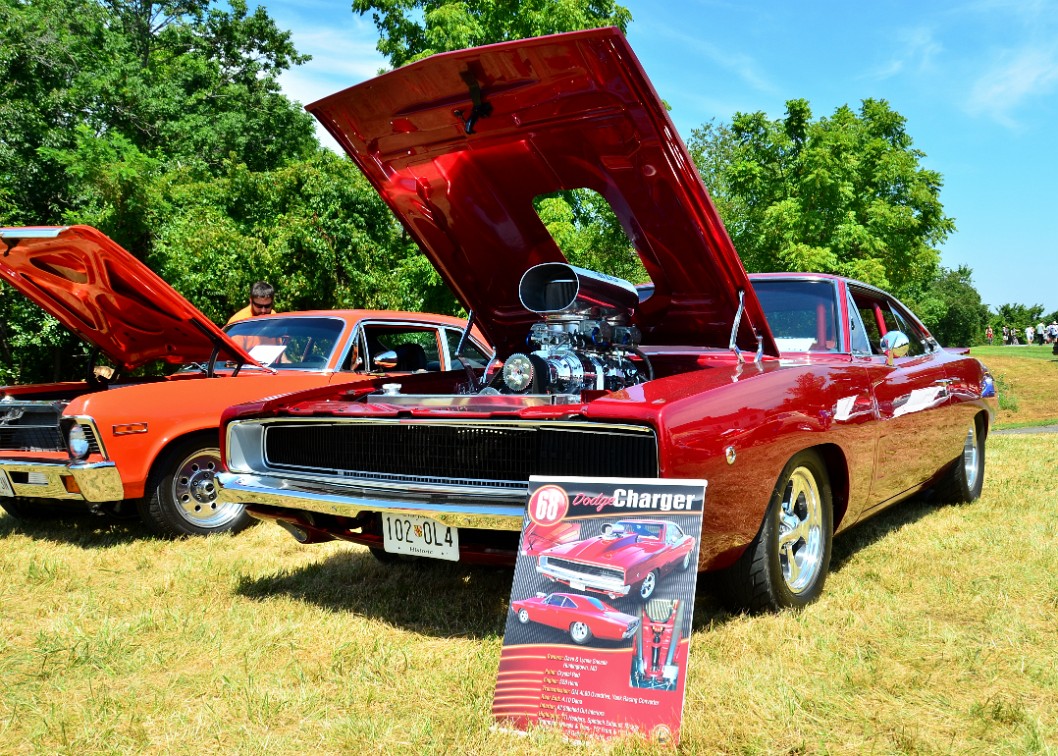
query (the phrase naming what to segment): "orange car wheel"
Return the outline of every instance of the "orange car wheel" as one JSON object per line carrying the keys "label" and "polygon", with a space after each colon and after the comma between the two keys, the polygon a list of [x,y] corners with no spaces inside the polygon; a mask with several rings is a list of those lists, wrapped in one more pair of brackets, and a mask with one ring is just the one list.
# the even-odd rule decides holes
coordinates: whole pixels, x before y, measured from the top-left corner
{"label": "orange car wheel", "polygon": [[213,435],[203,435],[178,442],[161,455],[152,469],[145,496],[140,505],[140,514],[146,524],[156,533],[168,537],[191,535],[203,535],[242,530],[253,522],[241,504],[218,502],[215,476],[221,465],[220,455]]}

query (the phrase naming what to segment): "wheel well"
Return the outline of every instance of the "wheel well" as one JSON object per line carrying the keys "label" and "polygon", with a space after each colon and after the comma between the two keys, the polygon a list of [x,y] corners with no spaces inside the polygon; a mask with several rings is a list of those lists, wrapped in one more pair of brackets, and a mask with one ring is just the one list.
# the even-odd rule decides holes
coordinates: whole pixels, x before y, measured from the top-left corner
{"label": "wheel well", "polygon": [[823,444],[813,448],[820,454],[825,463],[831,486],[833,505],[833,527],[836,532],[848,510],[850,486],[850,475],[846,457],[840,447],[834,444]]}
{"label": "wheel well", "polygon": [[982,410],[974,417],[977,424],[978,432],[983,438],[985,440],[987,440],[989,429],[989,412]]}
{"label": "wheel well", "polygon": [[173,448],[192,439],[207,442],[213,441],[219,447],[219,429],[206,429],[189,432],[171,439],[160,449],[154,460],[151,464],[150,475],[154,474],[160,461],[166,458]]}

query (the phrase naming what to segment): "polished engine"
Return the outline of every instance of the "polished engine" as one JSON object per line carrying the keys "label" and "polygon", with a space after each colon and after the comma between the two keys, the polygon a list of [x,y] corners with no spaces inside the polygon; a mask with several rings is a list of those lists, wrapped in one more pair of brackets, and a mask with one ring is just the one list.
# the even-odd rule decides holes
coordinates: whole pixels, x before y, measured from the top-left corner
{"label": "polished engine", "polygon": [[546,263],[529,268],[519,283],[519,297],[524,308],[542,316],[543,320],[532,325],[527,339],[532,351],[512,354],[505,359],[501,369],[486,377],[488,388],[484,391],[514,394],[549,394],[578,395],[585,391],[614,391],[641,383],[649,378],[650,362],[638,351],[641,335],[637,326],[629,324],[630,313],[640,300],[636,288],[626,281],[561,263]]}

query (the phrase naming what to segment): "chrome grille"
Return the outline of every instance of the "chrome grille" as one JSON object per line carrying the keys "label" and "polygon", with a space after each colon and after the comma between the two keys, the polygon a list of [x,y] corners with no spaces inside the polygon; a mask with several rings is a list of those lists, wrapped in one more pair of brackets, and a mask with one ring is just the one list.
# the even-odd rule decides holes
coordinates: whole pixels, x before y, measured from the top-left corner
{"label": "chrome grille", "polygon": [[657,445],[654,433],[646,429],[622,426],[532,423],[462,422],[372,422],[339,421],[299,424],[278,422],[267,427],[264,444],[268,468],[334,474],[347,478],[416,482],[444,482],[487,486],[528,482],[530,475],[616,477],[658,477]]}
{"label": "chrome grille", "polygon": [[581,563],[559,558],[550,557],[546,557],[546,566],[562,569],[581,574],[601,577],[624,579],[624,571],[620,569]]}
{"label": "chrome grille", "polygon": [[66,447],[59,426],[62,406],[48,402],[0,402],[0,449],[23,451],[64,451]]}

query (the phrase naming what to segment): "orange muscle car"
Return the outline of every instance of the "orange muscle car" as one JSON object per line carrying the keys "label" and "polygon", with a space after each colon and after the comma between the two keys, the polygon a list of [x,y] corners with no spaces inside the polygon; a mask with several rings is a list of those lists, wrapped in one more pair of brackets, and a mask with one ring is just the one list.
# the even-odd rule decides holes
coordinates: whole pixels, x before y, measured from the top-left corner
{"label": "orange muscle car", "polygon": [[[225,407],[299,390],[377,379],[385,372],[397,383],[403,374],[482,368],[492,353],[479,333],[470,334],[455,357],[467,323],[449,316],[389,311],[345,310],[296,312],[255,317],[222,330],[137,259],[96,229],[75,226],[62,228],[0,228],[0,277],[91,344],[117,367],[110,376],[90,366],[87,378],[77,382],[0,387],[0,505],[14,517],[29,518],[49,516],[72,505],[108,515],[139,514],[152,529],[162,535],[207,534],[244,528],[250,521],[240,504],[218,503],[213,479],[220,465],[217,425]],[[156,360],[182,367],[164,376],[131,377]]]}

